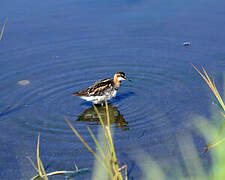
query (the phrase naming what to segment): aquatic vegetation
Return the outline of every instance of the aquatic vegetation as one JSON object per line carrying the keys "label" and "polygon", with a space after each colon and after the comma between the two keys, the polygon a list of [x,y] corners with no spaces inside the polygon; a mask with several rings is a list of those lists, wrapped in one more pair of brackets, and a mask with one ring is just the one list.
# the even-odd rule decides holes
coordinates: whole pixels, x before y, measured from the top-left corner
{"label": "aquatic vegetation", "polygon": [[2,39],[5,28],[7,20],[8,22],[8,17],[7,17],[3,25],[0,35],[0,41]]}
{"label": "aquatic vegetation", "polygon": [[203,66],[202,69],[204,73],[203,75],[193,64],[193,66],[197,72],[198,72],[208,85],[214,94],[220,104],[223,109],[224,113],[225,111],[225,105],[217,89],[214,80],[212,83],[212,81],[204,68]]}
{"label": "aquatic vegetation", "polygon": [[[201,76],[205,81],[210,88],[213,93],[218,101],[220,106],[218,106],[220,112],[225,119],[225,106],[224,102],[219,93],[217,89],[214,81],[212,81],[204,68],[205,67],[202,67],[203,73],[202,73],[193,65],[192,65],[194,68]],[[204,154],[205,153],[210,149],[217,146],[223,142],[225,141],[225,138],[219,139],[221,134],[224,129],[225,125],[225,121],[224,121],[217,134],[215,139],[206,146],[205,150]]]}
{"label": "aquatic vegetation", "polygon": [[[225,152],[224,154],[225,145],[224,143],[210,151],[212,162],[209,168],[204,168],[203,161],[206,157],[206,155],[199,155],[199,154],[194,144],[194,141],[191,135],[187,135],[184,137],[178,137],[178,147],[182,155],[183,163],[177,162],[179,161],[174,160],[174,162],[166,162],[166,166],[162,167],[153,160],[150,155],[140,150],[137,150],[137,154],[134,158],[140,168],[142,172],[142,177],[139,179],[146,180],[189,180],[221,180],[225,178]],[[201,117],[197,117],[199,122],[197,126],[199,131],[203,134],[207,141],[210,141],[211,137],[212,137],[216,134],[218,129],[208,123],[207,124],[207,120]],[[204,130],[207,129],[207,131]]]}
{"label": "aquatic vegetation", "polygon": [[[202,163],[201,158],[193,142],[193,139],[191,135],[187,135],[183,137],[178,137],[178,147],[180,150],[184,164],[179,164],[181,163],[171,165],[172,162],[167,162],[167,169],[163,168],[159,165],[146,153],[141,150],[137,150],[135,157],[133,157],[142,172],[142,176],[140,179],[147,180],[167,180],[171,179],[184,180],[204,180],[225,179],[225,156],[224,151],[225,147],[224,138],[218,140],[225,126],[225,122],[219,129],[209,124],[207,120],[200,117],[198,117],[197,125],[198,129],[205,137],[208,143],[205,149],[205,154],[209,149],[215,148],[211,151],[212,164],[208,170],[205,169]],[[93,106],[101,124],[102,133],[98,133],[104,138],[100,139],[95,136],[89,127],[87,128],[92,138],[96,145],[98,152],[94,151],[87,143],[67,119],[65,119],[68,124],[74,133],[91,153],[95,157],[96,161],[94,168],[92,180],[102,179],[121,180],[123,179],[128,180],[127,165],[120,167],[117,158],[113,140],[113,133],[110,127],[112,121],[111,120],[110,109],[106,100],[105,102],[105,115],[101,112],[104,108],[102,107]],[[47,180],[49,176],[58,175],[63,175],[69,178],[78,175],[76,174],[87,172],[87,169],[77,169],[74,171],[58,171],[47,173],[40,158],[40,152],[39,148],[40,144],[40,136],[38,136],[37,149],[37,166],[30,160],[38,174],[32,178],[33,180],[39,178]],[[217,106],[224,118],[225,116],[225,105],[216,87],[215,82],[211,80],[205,69],[202,66],[203,74],[193,65],[196,71],[201,75],[213,92],[221,107]],[[174,175],[168,175],[168,170]],[[212,142],[211,139],[216,136],[216,137]],[[125,173],[121,173],[123,169]],[[207,132],[204,130],[207,129]]]}
{"label": "aquatic vegetation", "polygon": [[[85,141],[80,135],[78,132],[67,119],[65,119],[68,124],[75,134],[85,146],[92,154],[96,159],[101,167],[102,167],[101,178],[104,179],[121,180],[125,178],[126,180],[128,179],[127,174],[127,166],[125,165],[121,167],[119,167],[115,149],[114,146],[111,129],[110,126],[110,116],[108,104],[106,100],[105,99],[106,112],[107,118],[106,116],[107,121],[105,124],[96,106],[94,106],[95,109],[101,123],[103,131],[104,141],[104,145],[101,145],[100,141],[98,140],[97,139],[89,127],[87,127],[87,128],[99,151],[99,153],[96,153]],[[124,168],[125,172],[125,177],[123,176],[121,172]],[[103,174],[106,174],[106,177],[104,178]]]}
{"label": "aquatic vegetation", "polygon": [[38,136],[37,147],[37,167],[35,164],[29,157],[29,159],[35,170],[37,171],[38,175],[34,176],[31,180],[40,179],[48,180],[48,176],[59,175],[63,175],[67,178],[76,176],[78,174],[84,173],[88,171],[89,170],[85,168],[83,169],[78,169],[77,165],[76,167],[75,165],[76,170],[74,171],[55,171],[50,173],[46,173],[45,169],[42,162],[40,158],[40,135]]}

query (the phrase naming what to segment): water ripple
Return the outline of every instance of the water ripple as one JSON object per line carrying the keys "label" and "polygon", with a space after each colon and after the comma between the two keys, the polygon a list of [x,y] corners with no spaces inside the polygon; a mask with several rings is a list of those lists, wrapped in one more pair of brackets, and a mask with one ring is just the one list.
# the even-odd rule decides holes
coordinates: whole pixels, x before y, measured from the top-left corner
{"label": "water ripple", "polygon": [[[72,93],[81,89],[87,87],[97,80],[103,78],[112,76],[116,71],[121,70],[125,71],[127,75],[133,82],[124,82],[121,87],[116,98],[110,101],[117,107],[119,111],[125,118],[128,123],[129,129],[141,129],[150,126],[155,120],[165,118],[176,109],[179,111],[179,107],[175,104],[166,105],[163,101],[161,92],[165,92],[170,88],[172,84],[183,80],[182,73],[180,77],[174,76],[174,68],[166,65],[162,67],[145,63],[130,62],[129,64],[125,63],[104,63],[104,58],[112,59],[117,57],[94,56],[96,57],[87,56],[79,59],[72,60],[72,57],[57,62],[51,61],[32,65],[16,71],[7,73],[0,77],[2,81],[19,74],[29,74],[30,80],[30,84],[26,87],[22,88],[17,86],[17,90],[12,92],[10,96],[12,96],[17,99],[16,103],[1,113],[0,116],[11,114],[17,115],[22,113],[24,118],[19,118],[19,124],[26,130],[33,132],[58,133],[65,133],[70,131],[67,126],[64,120],[65,117],[73,121],[86,109],[92,105],[83,101],[76,97],[72,96]],[[75,122],[75,125],[82,131],[86,132],[85,123]],[[96,66],[89,66],[95,62]]]}

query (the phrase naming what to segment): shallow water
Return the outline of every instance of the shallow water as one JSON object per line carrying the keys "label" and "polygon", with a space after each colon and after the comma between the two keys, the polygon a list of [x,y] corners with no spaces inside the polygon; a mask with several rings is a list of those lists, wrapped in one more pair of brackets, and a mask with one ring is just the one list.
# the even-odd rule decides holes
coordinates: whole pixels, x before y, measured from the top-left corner
{"label": "shallow water", "polygon": [[[72,93],[87,87],[97,80],[113,76],[115,72],[122,70],[133,82],[124,82],[118,92],[117,97],[110,102],[116,117],[113,126],[117,153],[122,163],[128,163],[129,178],[137,179],[141,173],[133,159],[138,148],[148,152],[158,163],[171,162],[175,160],[180,161],[181,157],[177,143],[177,136],[183,136],[192,131],[196,120],[192,117],[196,114],[206,117],[210,117],[210,110],[211,98],[208,88],[200,77],[193,69],[190,63],[205,66],[215,79],[219,88],[222,89],[222,79],[225,66],[225,40],[224,7],[225,3],[221,1],[214,2],[209,0],[203,1],[172,1],[168,2],[160,1],[73,1],[56,1],[48,0],[44,2],[23,0],[19,1],[7,1],[1,3],[0,19],[2,23],[8,15],[4,36],[0,44],[0,68],[1,72],[0,81],[0,143],[0,174],[5,179],[30,179],[36,172],[26,158],[27,155],[34,159],[38,132],[41,136],[41,157],[48,170],[72,170],[75,163],[81,168],[86,167],[91,169],[93,165],[93,158],[85,148],[73,134],[63,118],[68,118],[90,145],[95,146],[86,128],[88,124],[96,134],[99,127],[98,122],[85,119],[83,115],[92,116],[91,104],[73,96]],[[194,140],[199,151],[205,143],[201,138],[195,135]],[[91,177],[91,172],[79,177],[86,180]],[[191,46],[183,46],[183,42],[191,42]]]}

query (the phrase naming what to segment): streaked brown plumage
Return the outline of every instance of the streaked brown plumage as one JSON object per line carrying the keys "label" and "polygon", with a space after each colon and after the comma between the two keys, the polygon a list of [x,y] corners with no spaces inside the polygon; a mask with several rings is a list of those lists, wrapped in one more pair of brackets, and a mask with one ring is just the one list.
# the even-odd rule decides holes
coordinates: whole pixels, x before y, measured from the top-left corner
{"label": "streaked brown plumage", "polygon": [[98,104],[103,102],[105,99],[106,98],[108,100],[116,96],[117,91],[120,86],[122,80],[127,80],[127,79],[124,72],[117,72],[114,76],[114,78],[109,78],[101,80],[96,82],[91,86],[86,89],[80,91],[73,94],[74,95],[86,100],[89,101],[93,102],[94,104]]}

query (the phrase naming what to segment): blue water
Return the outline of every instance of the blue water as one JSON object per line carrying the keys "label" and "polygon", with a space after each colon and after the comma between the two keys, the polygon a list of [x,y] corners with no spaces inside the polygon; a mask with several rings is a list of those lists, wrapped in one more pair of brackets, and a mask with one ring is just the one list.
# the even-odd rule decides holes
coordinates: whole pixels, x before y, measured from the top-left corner
{"label": "blue water", "polygon": [[[35,161],[37,136],[40,132],[41,139],[41,157],[49,172],[56,170],[72,170],[75,162],[79,168],[93,168],[93,157],[73,134],[63,118],[68,118],[93,148],[94,144],[86,128],[88,124],[96,134],[99,127],[97,122],[86,120],[78,120],[86,111],[90,112],[91,104],[73,96],[72,93],[87,87],[97,80],[113,76],[116,71],[123,70],[132,81],[123,83],[116,98],[110,102],[117,116],[113,125],[116,150],[121,163],[128,165],[129,179],[139,179],[141,172],[133,157],[137,155],[137,148],[144,150],[158,163],[181,161],[181,156],[177,142],[177,136],[185,136],[194,130],[195,115],[210,118],[211,114],[210,110],[212,99],[209,89],[197,73],[193,70],[191,63],[205,66],[217,83],[218,87],[221,92],[225,65],[225,46],[224,1],[199,1],[180,1],[176,0],[168,1],[159,0],[151,1],[143,0],[87,1],[71,0],[57,1],[3,0],[1,4],[0,19],[1,25],[8,18],[3,38],[0,43],[0,133],[0,177],[4,179],[29,179],[35,175],[35,171],[26,157],[30,156]],[[199,153],[205,144],[204,140],[196,133],[193,138]],[[92,171],[84,175],[79,176],[80,179],[90,179]],[[20,80],[29,80],[29,85],[19,85]],[[183,42],[191,42],[190,46],[183,46]],[[208,162],[208,157],[202,160]]]}

